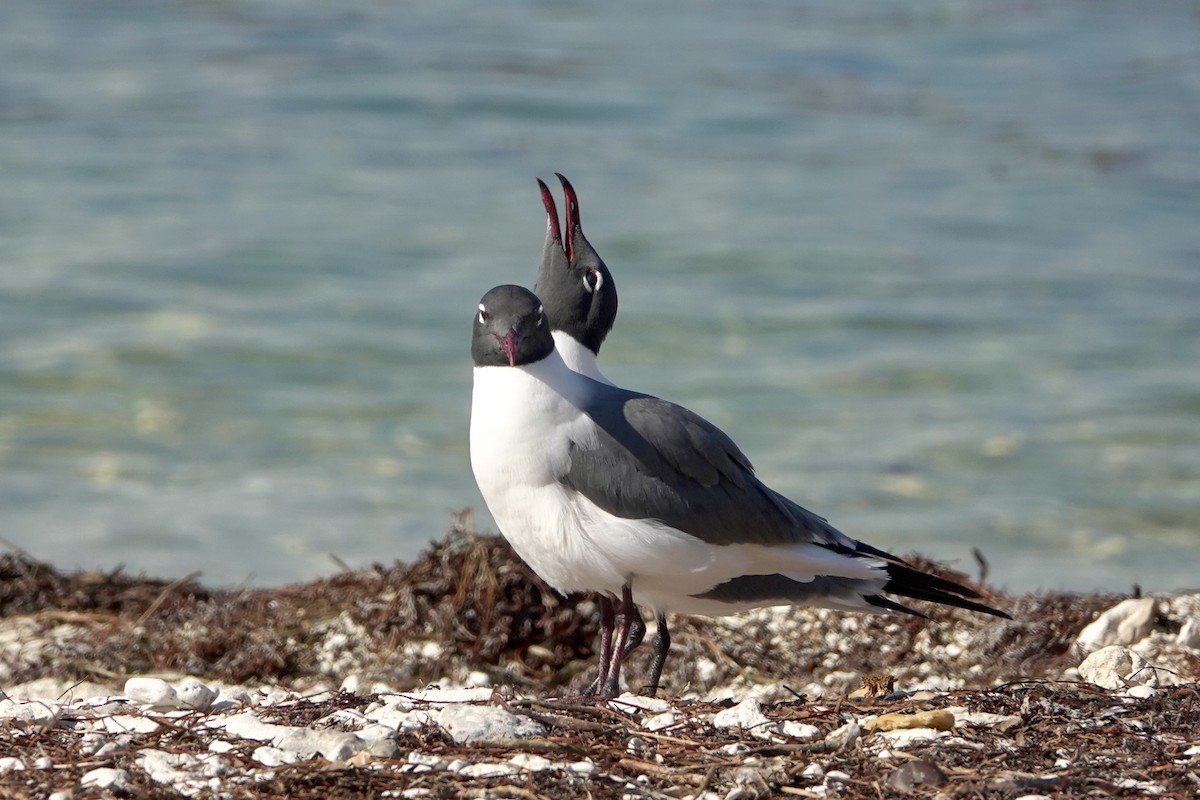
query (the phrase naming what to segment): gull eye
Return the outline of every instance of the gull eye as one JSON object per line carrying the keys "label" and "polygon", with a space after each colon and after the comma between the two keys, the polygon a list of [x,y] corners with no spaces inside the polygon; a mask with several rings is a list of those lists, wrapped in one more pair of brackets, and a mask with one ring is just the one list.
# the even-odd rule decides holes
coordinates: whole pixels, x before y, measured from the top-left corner
{"label": "gull eye", "polygon": [[597,269],[590,269],[584,274],[583,281],[586,290],[590,293],[597,291],[603,284],[603,276]]}
{"label": "gull eye", "polygon": [[544,316],[543,307],[539,305],[538,313],[537,326],[540,327],[542,326],[545,318]]}
{"label": "gull eye", "polygon": [[479,323],[484,324],[487,322],[490,316],[485,307],[481,302],[478,307],[479,312],[478,315],[478,319]]}

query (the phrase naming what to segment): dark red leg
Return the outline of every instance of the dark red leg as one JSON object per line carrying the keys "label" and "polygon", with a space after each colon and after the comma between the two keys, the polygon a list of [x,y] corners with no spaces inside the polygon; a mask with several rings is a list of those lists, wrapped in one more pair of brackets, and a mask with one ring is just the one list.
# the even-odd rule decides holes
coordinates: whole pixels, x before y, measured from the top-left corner
{"label": "dark red leg", "polygon": [[585,691],[585,695],[592,696],[602,694],[609,680],[609,673],[613,656],[613,638],[615,623],[614,601],[606,595],[600,595],[599,599],[600,609],[599,654],[599,673],[595,682]]}

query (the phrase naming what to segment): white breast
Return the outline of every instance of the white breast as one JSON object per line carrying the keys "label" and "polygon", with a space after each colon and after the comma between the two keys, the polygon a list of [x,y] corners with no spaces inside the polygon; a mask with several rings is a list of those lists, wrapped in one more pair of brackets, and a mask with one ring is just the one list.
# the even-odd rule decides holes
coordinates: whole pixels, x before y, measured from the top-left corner
{"label": "white breast", "polygon": [[586,382],[568,368],[555,353],[537,364],[521,367],[475,367],[470,436],[472,467],[482,495],[499,528],[517,552],[546,582],[561,592],[592,590],[619,593],[625,579],[584,534],[572,494],[558,482],[569,466],[569,450],[571,441],[587,442],[594,437],[594,423],[570,401],[586,390]]}

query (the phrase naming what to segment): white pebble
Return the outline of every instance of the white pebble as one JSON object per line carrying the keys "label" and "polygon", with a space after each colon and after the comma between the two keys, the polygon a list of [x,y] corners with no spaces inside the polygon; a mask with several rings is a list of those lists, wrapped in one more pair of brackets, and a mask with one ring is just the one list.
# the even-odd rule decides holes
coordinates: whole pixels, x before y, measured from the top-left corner
{"label": "white pebble", "polygon": [[487,778],[506,777],[519,773],[519,769],[511,764],[499,763],[483,763],[470,764],[457,771],[459,775],[470,778]]}
{"label": "white pebble", "polygon": [[1089,653],[1108,646],[1134,644],[1150,634],[1157,611],[1157,601],[1152,598],[1131,598],[1123,601],[1104,612],[1081,631],[1076,640],[1076,645],[1082,653]]}
{"label": "white pebble", "polygon": [[119,714],[97,720],[97,728],[110,733],[151,733],[157,731],[161,726],[155,721],[146,717],[129,714]]}
{"label": "white pebble", "polygon": [[299,760],[299,756],[293,752],[287,752],[275,747],[263,745],[255,749],[252,754],[252,758],[259,763],[267,767],[276,767],[288,764],[294,763]]}
{"label": "white pebble", "polygon": [[258,741],[270,741],[284,737],[298,729],[293,726],[280,725],[266,722],[260,719],[252,712],[243,712],[223,719],[215,719],[209,723],[211,727],[223,727],[230,736]]}
{"label": "white pebble", "polygon": [[467,744],[480,741],[495,742],[510,742],[545,735],[545,728],[529,718],[515,715],[497,706],[480,706],[459,704],[444,707],[439,714],[438,723],[451,737],[456,744]]}
{"label": "white pebble", "polygon": [[318,753],[328,760],[336,762],[344,761],[367,747],[367,742],[353,733],[331,730],[315,730],[307,728],[295,728],[291,733],[275,740],[276,746],[283,750],[295,753],[304,759]]}
{"label": "white pebble", "polygon": [[18,771],[22,771],[26,770],[26,765],[20,758],[14,757],[0,757],[0,774]]}
{"label": "white pebble", "polygon": [[110,789],[116,792],[127,791],[130,787],[130,776],[126,770],[114,768],[98,768],[85,773],[81,779],[81,786],[86,788]]}
{"label": "white pebble", "polygon": [[549,759],[535,754],[527,753],[519,753],[509,758],[508,763],[520,769],[531,772],[538,772],[554,768],[557,764]]}
{"label": "white pebble", "polygon": [[627,692],[615,698],[609,702],[609,706],[615,710],[631,714],[640,711],[656,714],[662,713],[672,710],[670,702],[661,698],[637,695]]}
{"label": "white pebble", "polygon": [[680,720],[682,716],[679,712],[672,710],[648,717],[642,722],[642,726],[645,730],[652,731],[659,731],[676,725]]}
{"label": "white pebble", "polygon": [[1153,686],[1175,683],[1174,678],[1168,673],[1160,671],[1139,654],[1125,647],[1115,645],[1102,648],[1090,654],[1077,668],[1082,679],[1107,689],[1121,689],[1133,684],[1142,684]]}
{"label": "white pebble", "polygon": [[711,723],[717,728],[738,728],[760,738],[768,738],[781,727],[771,722],[761,711],[761,703],[756,699],[750,698],[735,706],[724,710],[714,715]]}
{"label": "white pebble", "polygon": [[789,737],[801,739],[811,739],[817,737],[820,733],[820,729],[814,725],[797,721],[787,721],[782,724],[782,733]]}
{"label": "white pebble", "polygon": [[1181,645],[1193,649],[1200,649],[1200,618],[1194,617],[1189,617],[1183,624],[1177,636],[1177,642]]}
{"label": "white pebble", "polygon": [[0,700],[0,719],[6,720],[8,724],[20,729],[33,728],[53,728],[57,726],[63,709],[59,704],[40,700],[24,701],[14,701],[7,699]]}
{"label": "white pebble", "polygon": [[477,702],[485,702],[491,699],[494,690],[486,688],[456,689],[448,689],[432,688],[414,692],[400,693],[397,697],[412,704],[419,703],[454,704]]}
{"label": "white pebble", "polygon": [[187,678],[175,687],[175,692],[180,706],[202,712],[206,712],[211,709],[218,695],[217,691],[194,678]]}
{"label": "white pebble", "polygon": [[178,707],[178,699],[175,689],[162,679],[142,677],[135,677],[127,680],[124,686],[124,693],[132,703],[157,709],[173,709]]}

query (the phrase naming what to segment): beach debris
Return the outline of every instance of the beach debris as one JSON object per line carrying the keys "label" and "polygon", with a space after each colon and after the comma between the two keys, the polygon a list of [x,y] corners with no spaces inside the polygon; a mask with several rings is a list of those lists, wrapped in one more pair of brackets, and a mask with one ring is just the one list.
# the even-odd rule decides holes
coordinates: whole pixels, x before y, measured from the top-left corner
{"label": "beach debris", "polygon": [[1117,690],[1136,685],[1156,687],[1178,683],[1177,679],[1170,672],[1156,667],[1140,654],[1126,647],[1112,645],[1093,652],[1079,664],[1078,670],[1080,677],[1084,680],[1107,689]]}
{"label": "beach debris", "polygon": [[919,729],[924,728],[942,731],[949,731],[955,729],[955,714],[945,710],[939,709],[914,713],[888,713],[867,721],[863,726],[864,730],[871,732],[881,732],[906,729]]}
{"label": "beach debris", "polygon": [[1126,599],[1106,611],[1081,631],[1074,642],[1078,652],[1087,654],[1111,645],[1129,645],[1140,641],[1151,633],[1157,613],[1158,603],[1153,597]]}

